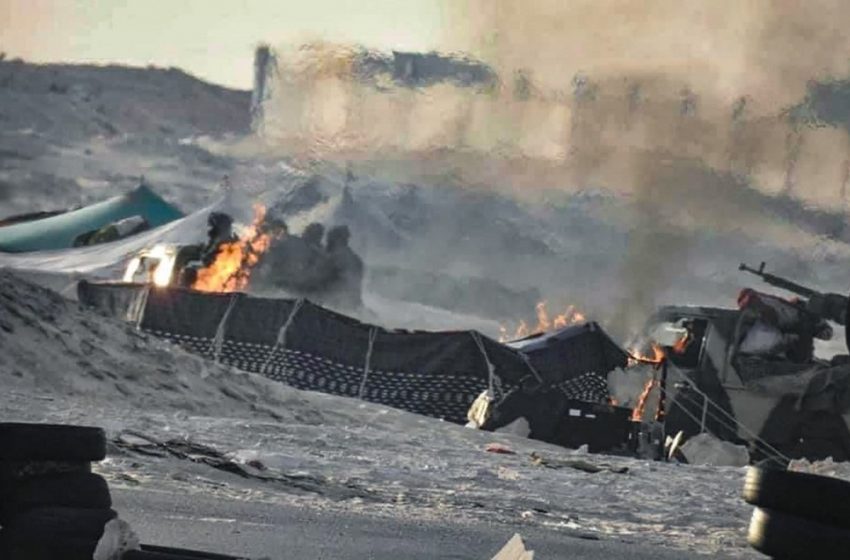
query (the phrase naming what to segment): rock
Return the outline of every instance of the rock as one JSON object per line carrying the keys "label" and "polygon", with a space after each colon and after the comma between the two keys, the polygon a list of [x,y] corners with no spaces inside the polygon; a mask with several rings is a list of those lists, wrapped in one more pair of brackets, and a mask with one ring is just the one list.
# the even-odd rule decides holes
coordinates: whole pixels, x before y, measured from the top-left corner
{"label": "rock", "polygon": [[690,464],[713,466],[728,466],[739,467],[748,465],[750,460],[749,453],[745,446],[723,441],[708,433],[702,433],[687,440],[680,448],[682,453]]}

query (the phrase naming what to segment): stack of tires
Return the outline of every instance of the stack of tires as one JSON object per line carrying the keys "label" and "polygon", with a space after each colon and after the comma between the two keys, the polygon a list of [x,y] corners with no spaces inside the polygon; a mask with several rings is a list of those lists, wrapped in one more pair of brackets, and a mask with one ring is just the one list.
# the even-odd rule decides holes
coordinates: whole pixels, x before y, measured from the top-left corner
{"label": "stack of tires", "polygon": [[788,560],[822,558],[850,558],[850,482],[835,478],[802,473],[751,467],[747,473],[743,493],[745,501],[756,506],[749,529],[748,542],[755,549],[769,556]]}
{"label": "stack of tires", "polygon": [[0,558],[11,560],[90,560],[107,522],[116,517],[107,483],[103,478],[91,472],[91,463],[106,457],[106,437],[102,429],[93,427],[39,424],[0,423]]}

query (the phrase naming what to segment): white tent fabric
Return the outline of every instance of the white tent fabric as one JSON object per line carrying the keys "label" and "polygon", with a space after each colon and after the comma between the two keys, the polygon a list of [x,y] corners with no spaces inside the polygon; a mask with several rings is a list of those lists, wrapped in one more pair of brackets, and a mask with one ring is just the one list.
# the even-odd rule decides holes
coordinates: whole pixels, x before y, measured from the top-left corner
{"label": "white tent fabric", "polygon": [[52,251],[41,251],[25,253],[0,253],[0,268],[5,267],[13,268],[20,271],[76,275],[84,275],[91,278],[118,279],[130,258],[140,250],[158,243],[193,243],[202,241],[206,238],[207,218],[210,212],[226,209],[230,206],[229,196],[225,196],[214,203],[183,218],[131,237],[100,245]]}

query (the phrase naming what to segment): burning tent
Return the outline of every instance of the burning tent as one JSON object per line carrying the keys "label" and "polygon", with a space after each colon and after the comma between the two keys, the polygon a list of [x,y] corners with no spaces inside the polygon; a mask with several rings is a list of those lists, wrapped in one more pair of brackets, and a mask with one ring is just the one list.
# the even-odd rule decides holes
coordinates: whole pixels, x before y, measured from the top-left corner
{"label": "burning tent", "polygon": [[597,323],[590,321],[567,326],[551,332],[532,335],[523,339],[507,343],[507,346],[518,350],[528,357],[530,364],[546,383],[559,387],[575,399],[594,402],[607,400],[607,373],[617,368],[621,368],[627,366],[628,354],[614,342]]}
{"label": "burning tent", "polygon": [[493,397],[482,394],[470,412],[470,420],[484,430],[499,430],[523,421],[528,437],[568,447],[577,447],[587,444],[592,452],[611,450],[626,445],[632,434],[631,409],[611,404],[607,381],[608,373],[618,368],[627,367],[630,356],[613,341],[596,322],[580,322],[546,333],[538,333],[506,345],[519,352],[538,376],[540,382],[523,384],[500,399],[486,402]]}

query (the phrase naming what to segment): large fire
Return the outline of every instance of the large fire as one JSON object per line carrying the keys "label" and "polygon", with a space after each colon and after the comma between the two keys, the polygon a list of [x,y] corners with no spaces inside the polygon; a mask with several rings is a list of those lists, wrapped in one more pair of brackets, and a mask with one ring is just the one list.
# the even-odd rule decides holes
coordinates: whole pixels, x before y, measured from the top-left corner
{"label": "large fire", "polygon": [[254,206],[254,217],[252,223],[235,242],[222,244],[217,253],[214,262],[209,266],[199,270],[197,278],[192,287],[196,290],[208,292],[231,292],[243,290],[247,287],[252,268],[259,262],[260,257],[269,247],[271,240],[270,234],[262,232],[261,226],[265,218],[266,210],[264,206],[258,204]]}
{"label": "large fire", "polygon": [[531,327],[523,320],[521,320],[512,334],[505,326],[500,326],[500,333],[499,342],[507,342],[513,340],[517,340],[531,335],[548,332],[551,330],[565,327],[572,324],[584,322],[587,318],[572,305],[567,306],[564,312],[551,317],[547,308],[547,304],[544,300],[536,304],[535,309],[537,320],[536,326]]}

